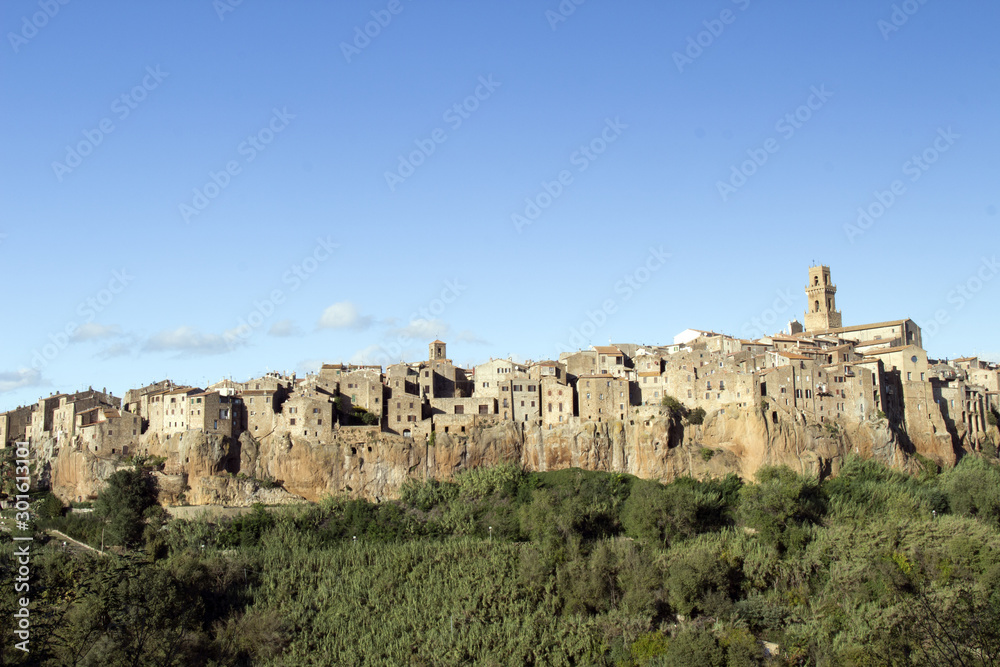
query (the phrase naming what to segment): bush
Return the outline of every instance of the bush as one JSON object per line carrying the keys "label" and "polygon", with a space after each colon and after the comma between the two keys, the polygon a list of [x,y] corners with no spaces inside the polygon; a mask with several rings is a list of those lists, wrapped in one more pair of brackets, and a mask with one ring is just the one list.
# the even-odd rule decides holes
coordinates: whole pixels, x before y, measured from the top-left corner
{"label": "bush", "polygon": [[519,487],[525,479],[525,473],[519,464],[511,463],[502,463],[495,466],[469,469],[458,474],[456,478],[460,496],[467,499],[480,498],[495,495],[507,497],[512,497],[516,495]]}
{"label": "bush", "polygon": [[43,494],[37,501],[36,510],[38,517],[45,519],[53,519],[62,516],[66,510],[63,504],[55,495],[48,491]]}
{"label": "bush", "polygon": [[991,410],[987,414],[987,423],[991,426],[996,427],[998,424],[998,418],[997,413]]}
{"label": "bush", "polygon": [[702,447],[700,451],[700,455],[702,459],[706,462],[710,461],[714,457],[715,451],[711,449]]}
{"label": "bush", "polygon": [[706,411],[702,407],[697,407],[689,412],[687,415],[687,420],[690,424],[695,425],[701,425],[704,421],[706,415]]}
{"label": "bush", "polygon": [[666,407],[671,414],[672,415],[682,415],[685,411],[683,404],[677,399],[669,395],[665,395],[661,402],[661,406]]}
{"label": "bush", "polygon": [[404,483],[400,490],[401,501],[407,505],[426,512],[439,505],[446,505],[458,496],[458,485],[452,482],[430,479],[426,481],[420,481],[411,478]]}

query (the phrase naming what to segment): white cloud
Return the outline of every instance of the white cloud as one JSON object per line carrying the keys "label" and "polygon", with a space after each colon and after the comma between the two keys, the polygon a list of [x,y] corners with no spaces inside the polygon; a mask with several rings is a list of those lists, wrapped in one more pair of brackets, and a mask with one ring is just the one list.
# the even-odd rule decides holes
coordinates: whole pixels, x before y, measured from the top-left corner
{"label": "white cloud", "polygon": [[450,329],[449,325],[440,319],[416,319],[411,321],[406,326],[396,329],[390,330],[389,335],[395,337],[405,337],[417,339],[419,343],[424,338],[428,343],[435,339],[446,337]]}
{"label": "white cloud", "polygon": [[120,357],[133,355],[136,350],[134,341],[128,341],[126,342],[117,342],[97,352],[97,357],[104,360]]}
{"label": "white cloud", "polygon": [[285,319],[274,323],[270,328],[268,332],[268,335],[276,337],[291,337],[300,335],[301,331],[297,325],[290,319]]}
{"label": "white cloud", "polygon": [[463,330],[454,337],[454,341],[481,345],[488,344],[488,341],[480,337],[470,330]]}
{"label": "white cloud", "polygon": [[369,365],[377,364],[387,366],[398,362],[400,356],[407,359],[412,357],[405,350],[402,355],[391,356],[389,350],[381,345],[373,344],[361,349],[357,351],[349,358],[348,363],[354,364]]}
{"label": "white cloud", "polygon": [[145,349],[149,351],[174,351],[182,353],[201,355],[209,355],[222,354],[245,342],[238,329],[230,330],[221,335],[217,334],[204,334],[189,326],[182,326],[175,329],[158,332],[149,338],[145,345]]}
{"label": "white cloud", "polygon": [[104,325],[92,322],[86,323],[78,327],[72,336],[72,340],[77,342],[103,339],[115,337],[121,335],[121,327],[117,325]]}
{"label": "white cloud", "polygon": [[324,361],[319,359],[307,359],[299,362],[296,367],[296,371],[302,374],[317,373],[323,365]]}
{"label": "white cloud", "polygon": [[0,393],[8,392],[28,387],[41,386],[48,384],[42,379],[40,371],[34,369],[21,369],[14,371],[0,372]]}
{"label": "white cloud", "polygon": [[340,329],[366,329],[372,324],[372,317],[360,315],[356,305],[348,301],[333,304],[325,309],[318,323],[319,328]]}

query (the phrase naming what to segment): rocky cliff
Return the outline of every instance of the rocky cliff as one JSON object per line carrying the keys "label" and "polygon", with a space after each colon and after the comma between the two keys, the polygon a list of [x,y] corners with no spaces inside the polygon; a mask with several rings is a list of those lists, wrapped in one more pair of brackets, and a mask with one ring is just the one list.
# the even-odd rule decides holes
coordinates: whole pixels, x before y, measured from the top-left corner
{"label": "rocky cliff", "polygon": [[[344,494],[376,500],[394,497],[407,477],[447,478],[464,469],[504,462],[520,462],[527,470],[544,471],[570,467],[626,473],[667,482],[681,475],[718,476],[733,472],[750,479],[761,466],[785,464],[803,473],[824,477],[836,473],[848,453],[877,459],[897,469],[914,470],[918,467],[898,437],[885,421],[832,425],[811,424],[802,413],[765,413],[755,409],[730,409],[708,414],[701,425],[694,425],[659,408],[640,408],[629,422],[573,423],[551,430],[510,422],[476,426],[460,436],[437,431],[433,439],[418,440],[382,433],[372,427],[339,428],[332,443],[319,444],[279,432],[258,440],[245,433],[237,440],[195,432],[169,437],[146,433],[136,445],[140,454],[164,459],[158,474],[162,500],[167,504],[208,504],[241,505],[318,500],[328,494]],[[107,477],[128,462],[120,457],[100,457],[81,446],[64,446],[50,440],[40,448],[43,476],[63,500],[81,500],[94,497]],[[935,439],[927,450],[915,452],[946,465],[954,462]]]}

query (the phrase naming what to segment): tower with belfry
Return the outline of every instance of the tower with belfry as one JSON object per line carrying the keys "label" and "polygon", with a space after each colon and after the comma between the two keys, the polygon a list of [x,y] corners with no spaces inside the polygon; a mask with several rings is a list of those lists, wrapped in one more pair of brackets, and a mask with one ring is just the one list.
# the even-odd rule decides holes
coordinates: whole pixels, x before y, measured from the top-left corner
{"label": "tower with belfry", "polygon": [[832,329],[842,327],[842,317],[841,312],[836,310],[835,297],[837,289],[831,280],[830,270],[829,266],[820,265],[809,267],[809,280],[805,289],[807,297],[807,309],[805,313],[804,327],[806,332]]}

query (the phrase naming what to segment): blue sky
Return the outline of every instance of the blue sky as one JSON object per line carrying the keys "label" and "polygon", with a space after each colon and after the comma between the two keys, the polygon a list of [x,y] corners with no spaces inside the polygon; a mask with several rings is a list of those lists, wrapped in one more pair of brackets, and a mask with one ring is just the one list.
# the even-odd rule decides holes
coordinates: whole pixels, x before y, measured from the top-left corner
{"label": "blue sky", "polygon": [[472,364],[494,357],[549,358],[566,349],[608,342],[668,343],[685,327],[712,329],[745,336],[778,330],[803,313],[807,268],[813,261],[831,266],[845,325],[909,317],[925,327],[925,344],[932,356],[999,355],[995,254],[1000,166],[1000,54],[994,34],[1000,11],[996,2],[733,2],[437,2],[409,0],[343,3],[212,0],[152,3],[8,0],[0,8],[5,43],[0,49],[2,133],[0,246],[7,299],[0,343],[0,410],[94,384],[116,392],[165,377],[201,386],[229,375],[240,380],[274,369],[305,372],[323,361],[391,361],[424,358],[429,340],[443,338],[455,363]]}

